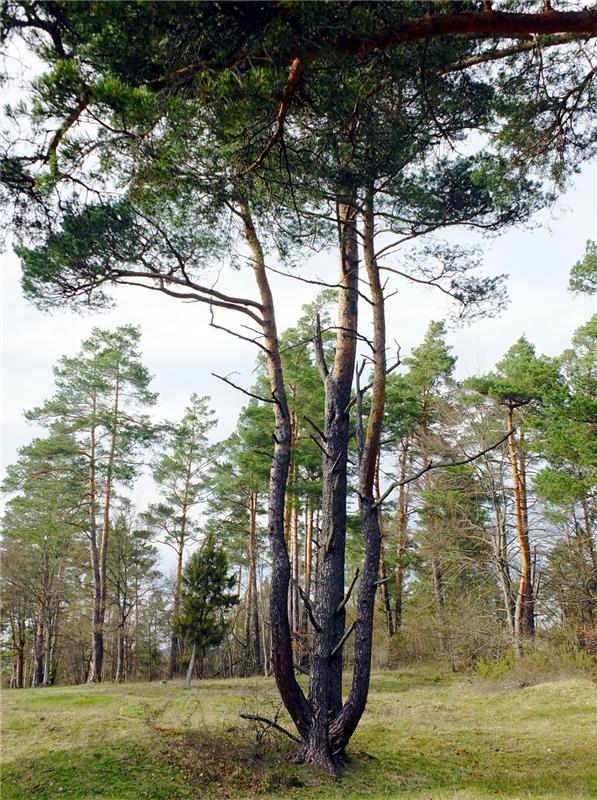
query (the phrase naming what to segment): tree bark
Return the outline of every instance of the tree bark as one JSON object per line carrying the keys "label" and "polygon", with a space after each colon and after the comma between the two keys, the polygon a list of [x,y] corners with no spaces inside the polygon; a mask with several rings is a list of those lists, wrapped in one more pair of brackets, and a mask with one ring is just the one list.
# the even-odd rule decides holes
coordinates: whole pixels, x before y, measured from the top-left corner
{"label": "tree bark", "polygon": [[523,644],[525,637],[534,635],[534,603],[532,581],[532,563],[527,524],[528,517],[526,509],[526,485],[523,489],[523,476],[521,472],[514,431],[514,406],[508,405],[507,420],[510,432],[508,439],[508,449],[512,475],[515,512],[516,530],[520,553],[521,567],[519,585],[516,600],[514,626],[514,638],[517,655],[521,657],[523,650]]}
{"label": "tree bark", "polygon": [[[184,551],[185,537],[185,527],[186,518],[183,513],[183,525],[181,533],[177,540],[176,557],[176,572],[174,592],[174,602],[173,615],[175,621],[178,616],[180,608],[180,598],[182,579]],[[169,666],[169,680],[178,675],[178,661],[180,653],[180,644],[178,635],[173,631],[171,636]]]}
{"label": "tree bark", "polygon": [[386,391],[385,319],[384,298],[374,251],[374,222],[373,191],[371,187],[365,200],[363,216],[363,241],[364,257],[371,294],[373,314],[373,369],[371,393],[371,404],[359,467],[359,500],[365,549],[357,601],[355,626],[354,663],[350,693],[344,706],[334,720],[330,730],[334,752],[343,753],[366,707],[370,680],[373,622],[381,546],[380,511],[375,501],[375,472],[378,461]]}
{"label": "tree bark", "polygon": [[106,471],[106,477],[104,491],[104,500],[102,533],[99,551],[99,576],[100,586],[99,607],[96,614],[97,620],[97,629],[95,635],[97,639],[98,651],[94,653],[93,667],[91,681],[99,683],[102,679],[104,644],[104,630],[106,611],[107,589],[107,559],[110,525],[111,502],[113,486],[113,475],[117,441],[120,386],[120,378],[117,372],[115,387],[112,426],[110,446]]}
{"label": "tree bark", "polygon": [[188,666],[186,680],[189,687],[191,686],[191,683],[196,660],[196,646],[193,644],[190,661]]}
{"label": "tree bark", "polygon": [[272,557],[270,600],[270,623],[272,642],[272,663],[277,686],[285,706],[302,737],[308,734],[310,721],[310,708],[294,674],[292,645],[288,613],[288,594],[290,579],[290,565],[284,527],[285,497],[291,453],[291,432],[290,416],[284,383],[273,301],[266,270],[263,251],[255,229],[248,204],[242,201],[240,211],[246,240],[251,251],[253,268],[261,300],[262,324],[275,421],[274,440],[275,445],[270,471],[268,509],[268,533]]}
{"label": "tree bark", "polygon": [[44,624],[42,619],[40,617],[36,624],[34,643],[34,661],[32,681],[32,687],[36,688],[42,685],[44,672],[43,665]]}
{"label": "tree bark", "polygon": [[[392,611],[388,584],[389,580],[385,556],[385,551],[383,541],[385,535],[382,515],[380,509],[379,516],[379,521],[382,540],[382,544],[380,550],[379,573],[379,578],[381,605],[386,623],[387,634],[391,638],[394,634],[394,623]],[[375,492],[376,502],[378,504],[381,496],[380,485],[380,453],[377,460],[375,478]]]}
{"label": "tree bark", "polygon": [[398,633],[402,628],[404,576],[405,572],[405,558],[407,545],[408,517],[408,487],[404,484],[410,455],[410,441],[408,437],[403,443],[400,461],[400,481],[397,520],[397,547],[395,573],[395,629]]}
{"label": "tree bark", "polygon": [[[103,659],[103,636],[100,611],[101,603],[101,576],[98,543],[97,518],[97,449],[96,426],[94,421],[91,430],[90,453],[90,523],[89,538],[90,556],[93,581],[92,620],[92,651],[90,667],[87,681],[92,683],[101,681]],[[97,405],[97,397],[94,389],[92,401],[92,414],[95,421]]]}
{"label": "tree bark", "polygon": [[249,499],[249,530],[248,553],[249,568],[248,573],[247,600],[245,634],[246,648],[249,659],[251,672],[261,672],[262,666],[259,617],[257,571],[258,546],[257,541],[257,496],[256,492],[251,492]]}

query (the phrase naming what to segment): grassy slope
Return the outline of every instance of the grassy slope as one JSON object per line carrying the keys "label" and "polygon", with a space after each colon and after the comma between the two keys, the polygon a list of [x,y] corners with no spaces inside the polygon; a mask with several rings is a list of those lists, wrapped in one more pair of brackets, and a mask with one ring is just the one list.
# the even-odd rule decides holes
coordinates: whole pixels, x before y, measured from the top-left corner
{"label": "grassy slope", "polygon": [[332,784],[325,775],[286,763],[292,745],[277,735],[256,743],[256,733],[236,716],[243,710],[271,716],[275,697],[270,680],[206,681],[189,690],[181,683],[114,685],[11,691],[3,692],[2,800],[96,800],[183,800],[193,798],[247,798],[256,797],[310,799],[398,798],[402,800],[478,800],[482,798],[566,800],[597,797],[597,778],[593,770],[597,700],[594,684],[580,678],[509,690],[434,675],[402,671],[375,675],[368,711],[350,746],[353,759],[340,784]]}

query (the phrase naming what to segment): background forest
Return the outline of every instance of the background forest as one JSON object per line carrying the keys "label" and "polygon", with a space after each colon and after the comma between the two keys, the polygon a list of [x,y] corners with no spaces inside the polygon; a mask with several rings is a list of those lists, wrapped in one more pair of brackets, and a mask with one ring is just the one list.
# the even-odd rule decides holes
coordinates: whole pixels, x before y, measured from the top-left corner
{"label": "background forest", "polygon": [[[9,497],[3,521],[3,683],[14,687],[77,683],[92,679],[92,632],[101,620],[103,680],[158,680],[187,674],[193,639],[178,628],[185,561],[194,550],[205,556],[206,543],[225,554],[234,603],[214,603],[213,618],[225,624],[193,665],[197,676],[243,676],[271,671],[268,599],[270,564],[263,520],[272,447],[270,412],[263,359],[257,359],[254,396],[241,411],[232,437],[214,443],[215,414],[208,398],[193,394],[181,420],[156,422],[158,402],[142,360],[139,329],[125,325],[115,330],[96,329],[76,354],[55,364],[55,394],[26,414],[47,432],[22,448],[3,485]],[[424,660],[442,660],[452,668],[491,672],[492,661],[507,667],[513,652],[517,598],[522,573],[528,574],[522,625],[546,658],[595,652],[597,613],[596,494],[597,319],[596,315],[576,331],[568,348],[557,358],[542,357],[524,336],[513,342],[491,372],[459,383],[453,377],[457,356],[446,342],[446,324],[432,321],[424,339],[388,378],[388,393],[375,483],[378,500],[383,498],[383,536],[375,626],[374,665],[388,667]],[[321,447],[313,433],[322,425],[324,396],[313,349],[307,345],[316,309],[325,323],[334,312],[335,292],[326,289],[281,340],[292,418],[292,455],[284,525],[293,573],[289,606],[296,668],[308,671],[308,611],[300,596],[309,594],[320,564]],[[575,292],[595,291],[595,246],[589,242],[584,259],[571,270],[570,289]],[[150,471],[159,497],[146,508],[136,508],[130,499],[135,483]],[[356,576],[361,557],[356,510],[349,518],[348,572]],[[349,491],[355,508],[356,481],[353,467]],[[353,465],[359,431],[350,434]],[[351,601],[347,607],[349,625],[355,611]]]}

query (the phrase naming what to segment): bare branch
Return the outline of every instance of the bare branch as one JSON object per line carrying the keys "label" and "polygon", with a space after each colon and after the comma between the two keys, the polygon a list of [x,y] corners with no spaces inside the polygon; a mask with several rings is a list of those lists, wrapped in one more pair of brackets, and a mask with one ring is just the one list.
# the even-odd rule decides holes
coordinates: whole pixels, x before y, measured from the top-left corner
{"label": "bare branch", "polygon": [[222,376],[212,372],[211,374],[215,377],[223,381],[244,394],[260,401],[273,404],[277,402],[274,398],[265,398],[249,391],[237,385],[224,376]]}
{"label": "bare branch", "polygon": [[349,600],[359,575],[359,570],[358,567],[353,578],[342,601],[340,603],[335,610],[336,615],[337,614],[341,613],[346,606]]}
{"label": "bare branch", "polygon": [[326,362],[323,344],[320,315],[317,313],[315,322],[316,326],[316,331],[314,339],[315,354],[316,362],[323,380],[325,381],[329,373],[329,369]]}
{"label": "bare branch", "polygon": [[322,440],[327,442],[327,438],[319,426],[312,420],[308,417],[309,416],[304,415],[304,419],[310,424],[321,438]]}
{"label": "bare branch", "polygon": [[304,603],[311,623],[313,627],[317,632],[321,632],[321,627],[317,621],[315,617],[314,609],[309,597],[302,587],[291,577],[291,582],[295,584]]}
{"label": "bare branch", "polygon": [[393,482],[374,505],[374,508],[378,508],[396,488],[410,483],[416,480],[427,472],[433,469],[454,467],[467,464],[472,462],[494,449],[507,440],[514,432],[511,428],[505,435],[492,445],[477,453],[471,456],[461,460],[435,463],[431,460],[427,465],[414,474],[400,481]]}
{"label": "bare branch", "polygon": [[354,630],[356,626],[356,619],[351,625],[345,632],[340,640],[335,647],[331,650],[330,657],[332,657],[338,652],[339,652],[351,634]]}
{"label": "bare branch", "polygon": [[296,743],[301,744],[301,740],[289,731],[281,726],[276,722],[267,718],[258,715],[244,713],[238,714],[242,719],[261,722],[285,735]]}

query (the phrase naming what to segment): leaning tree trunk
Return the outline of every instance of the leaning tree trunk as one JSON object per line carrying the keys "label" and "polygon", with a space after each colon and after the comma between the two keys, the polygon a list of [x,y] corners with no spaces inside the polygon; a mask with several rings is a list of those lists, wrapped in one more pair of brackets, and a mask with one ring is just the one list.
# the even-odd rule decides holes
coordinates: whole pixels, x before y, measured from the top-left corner
{"label": "leaning tree trunk", "polygon": [[275,422],[274,439],[274,451],[270,470],[268,508],[268,533],[272,558],[270,597],[270,619],[272,664],[277,686],[284,704],[302,737],[308,734],[311,714],[308,703],[295,677],[291,636],[288,614],[288,595],[290,580],[290,564],[285,532],[285,497],[291,454],[291,429],[290,416],[284,383],[272,293],[268,281],[263,251],[255,229],[248,205],[243,201],[239,213],[243,223],[245,236],[252,255],[252,263],[261,301],[261,317],[249,310],[250,316],[262,327]]}
{"label": "leaning tree trunk", "polygon": [[187,672],[186,678],[187,684],[190,688],[195,667],[196,659],[196,646],[197,645],[193,644],[191,655],[188,667]]}

